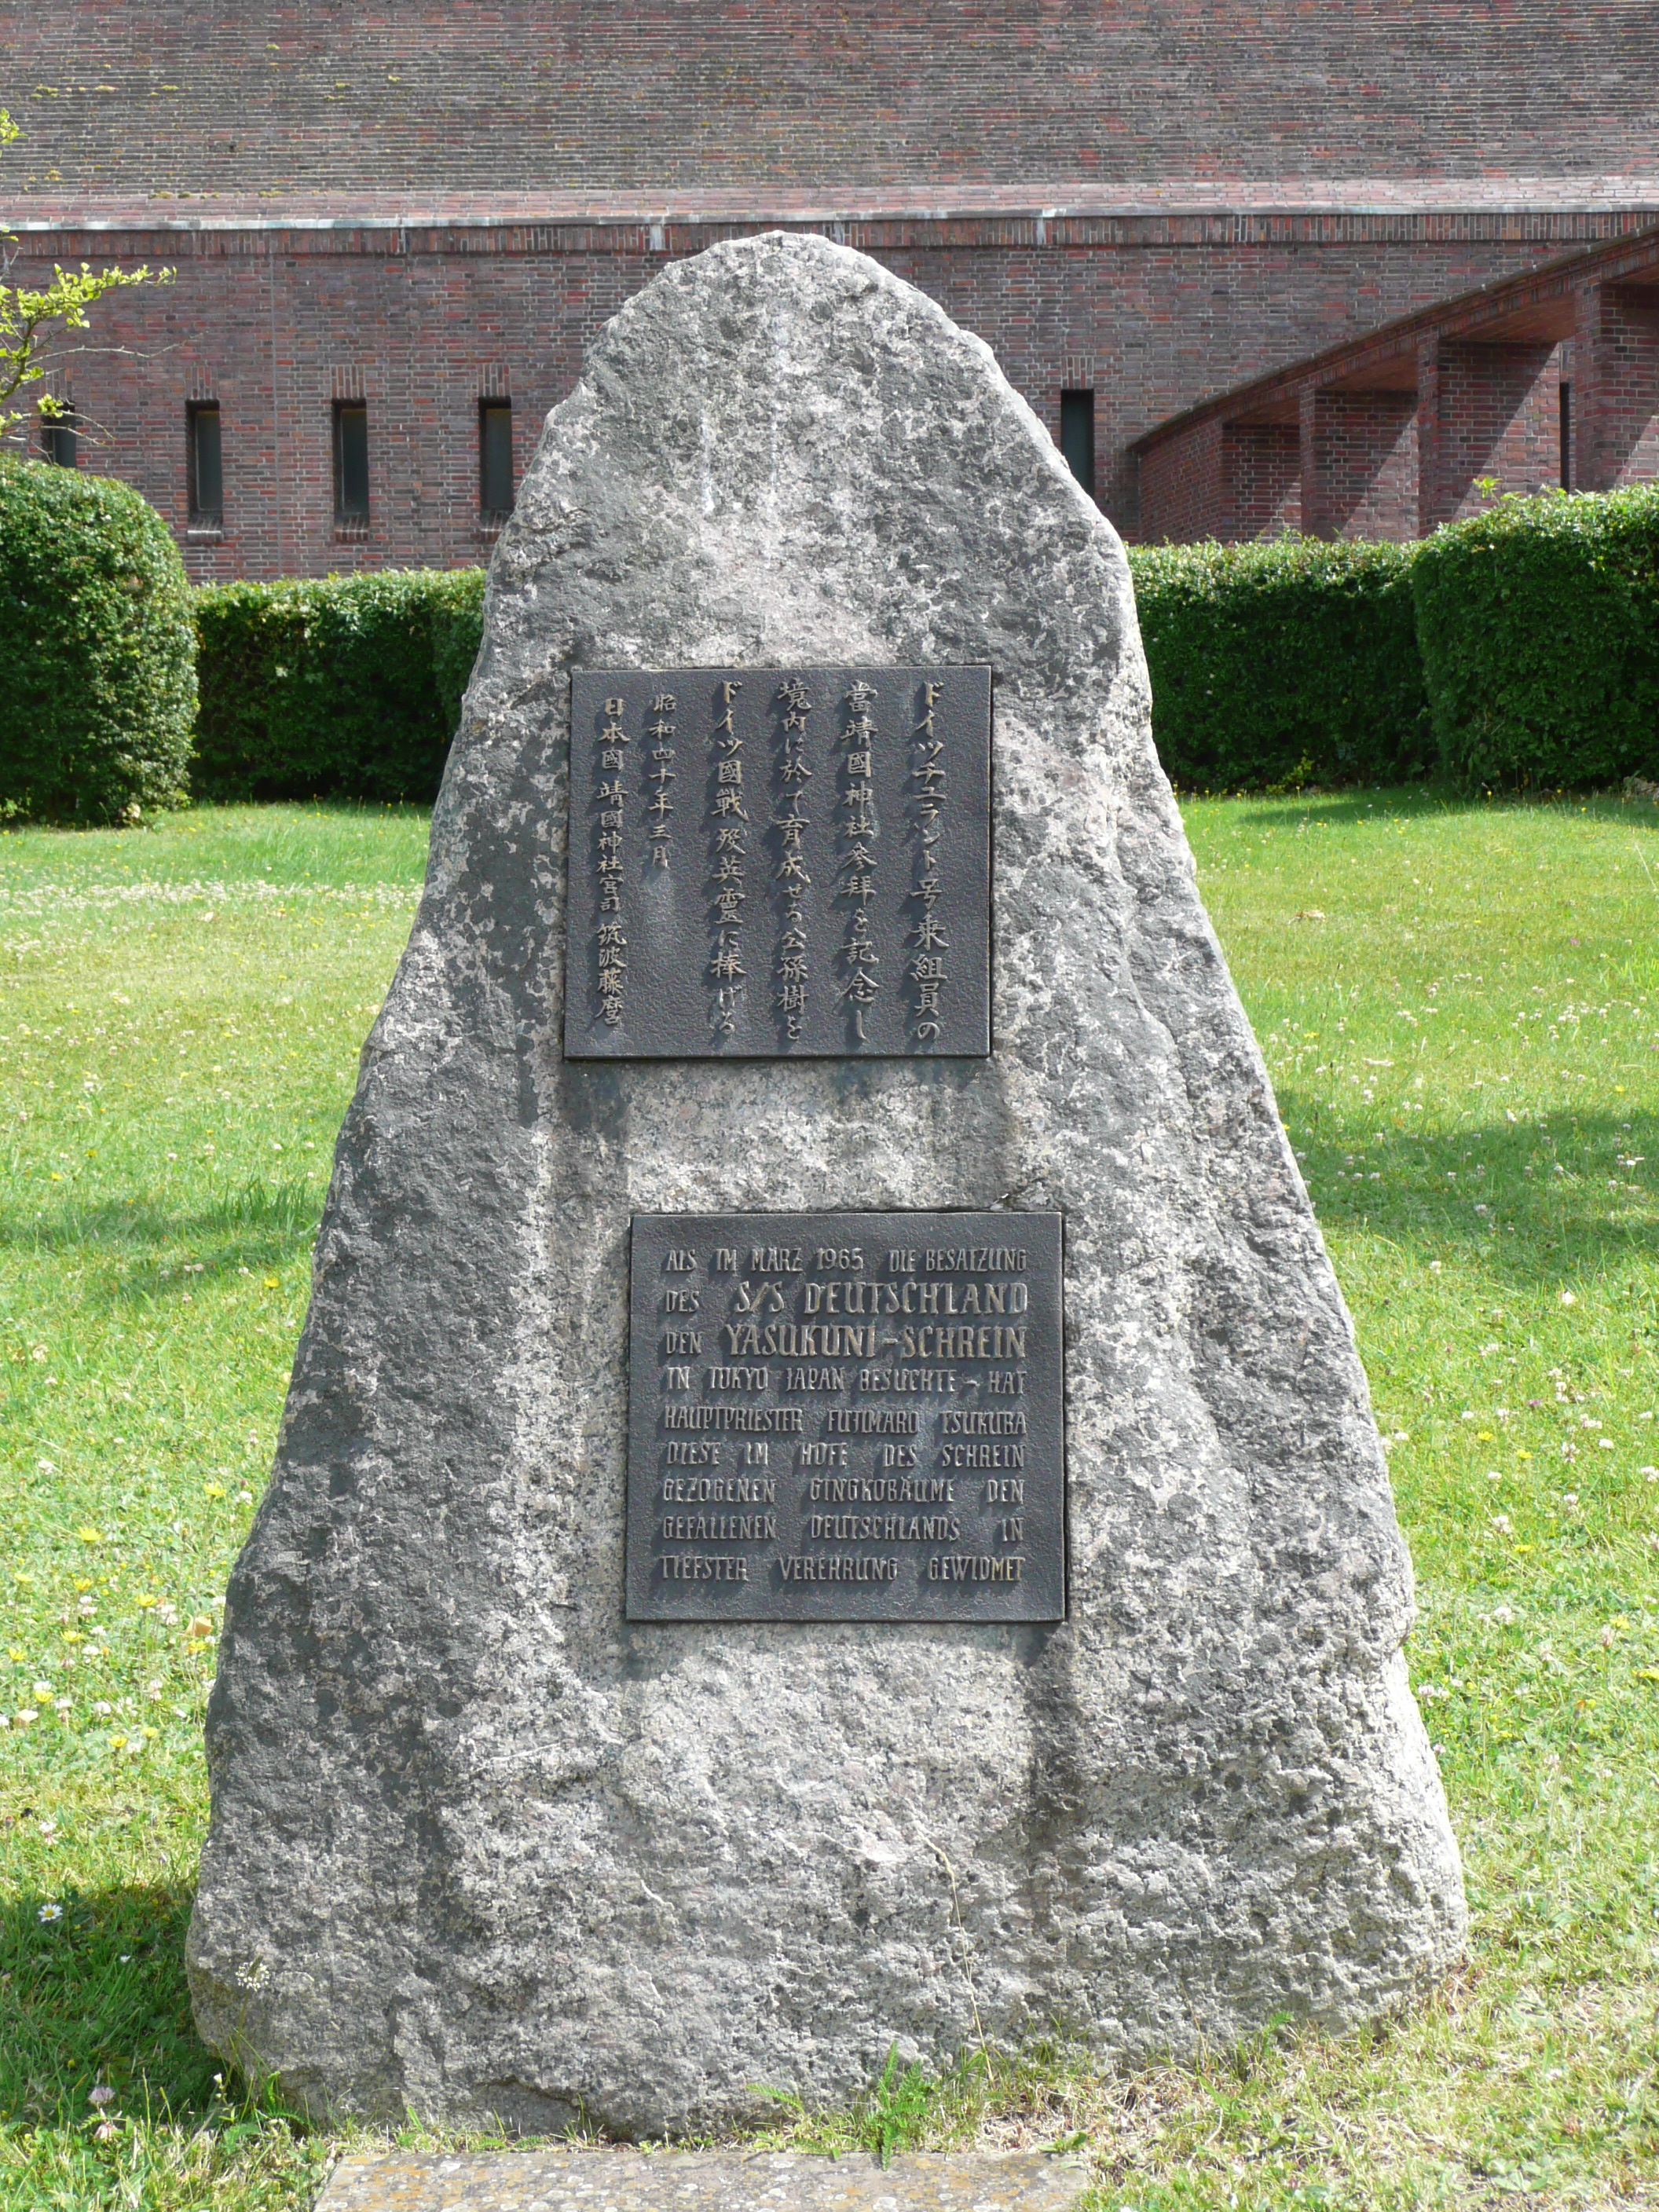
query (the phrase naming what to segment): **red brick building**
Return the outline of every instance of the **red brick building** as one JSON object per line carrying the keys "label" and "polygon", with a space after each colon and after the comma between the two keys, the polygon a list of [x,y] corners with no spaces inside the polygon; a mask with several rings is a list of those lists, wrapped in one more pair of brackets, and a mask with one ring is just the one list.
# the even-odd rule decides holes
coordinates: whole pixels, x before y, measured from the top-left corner
{"label": "red brick building", "polygon": [[1248,539],[1294,528],[1313,536],[1411,538],[1482,507],[1494,492],[1533,491],[1551,485],[1595,490],[1659,479],[1659,226],[1613,243],[1570,255],[1396,321],[1200,402],[1136,440],[1141,533],[1158,540]]}
{"label": "red brick building", "polygon": [[[106,300],[91,343],[61,367],[78,428],[59,453],[135,482],[173,522],[198,579],[480,559],[549,409],[570,390],[595,328],[667,258],[778,223],[817,229],[872,253],[984,337],[1127,535],[1251,534],[1289,520],[1311,530],[1407,534],[1448,513],[1458,469],[1495,450],[1504,483],[1558,479],[1564,358],[1579,483],[1655,474],[1654,439],[1632,428],[1649,386],[1655,275],[1638,235],[1659,223],[1659,6],[1655,0],[1028,0],[999,9],[955,0],[879,9],[872,0],[649,0],[626,10],[577,0],[181,3],[178,0],[0,0],[0,97],[27,135],[0,160],[0,205],[21,243],[14,283],[56,261],[170,262],[175,283]],[[1571,316],[1427,344],[1436,317],[1469,295],[1626,247],[1638,253],[1603,284],[1577,278]],[[1384,364],[1306,380],[1304,368],[1397,326]],[[1424,495],[1423,447],[1461,453]],[[1202,411],[1246,385],[1246,407]]]}

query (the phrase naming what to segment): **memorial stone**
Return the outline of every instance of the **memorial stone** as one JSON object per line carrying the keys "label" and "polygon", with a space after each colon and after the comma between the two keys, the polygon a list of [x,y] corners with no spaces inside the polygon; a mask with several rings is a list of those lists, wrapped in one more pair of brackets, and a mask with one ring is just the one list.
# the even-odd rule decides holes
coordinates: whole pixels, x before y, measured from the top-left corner
{"label": "memorial stone", "polygon": [[[770,234],[668,267],[607,325],[545,434],[492,562],[483,647],[434,817],[428,886],[342,1132],[272,1481],[231,1583],[208,1729],[213,1814],[188,1951],[197,2019],[210,2044],[312,2112],[672,2132],[850,2095],[897,2051],[939,2066],[968,2045],[1060,2032],[1107,2057],[1191,2052],[1287,2017],[1338,2028],[1401,2003],[1458,1955],[1464,1927],[1458,1852],[1402,1657],[1411,1582],[1352,1330],[1152,744],[1146,680],[1122,549],[982,344],[875,263],[819,239]],[[931,684],[954,716],[937,757],[924,730]]]}

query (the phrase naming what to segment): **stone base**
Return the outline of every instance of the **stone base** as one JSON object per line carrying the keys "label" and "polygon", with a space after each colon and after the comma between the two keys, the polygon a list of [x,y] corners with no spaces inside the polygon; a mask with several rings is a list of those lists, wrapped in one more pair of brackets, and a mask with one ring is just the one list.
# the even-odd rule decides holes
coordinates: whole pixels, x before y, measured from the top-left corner
{"label": "stone base", "polygon": [[1043,2153],[916,2154],[898,2157],[886,2168],[867,2154],[833,2159],[798,2154],[696,2153],[558,2149],[501,2154],[393,2154],[348,2157],[337,2170],[319,2198],[315,2212],[1065,2212],[1091,2184],[1082,2162]]}

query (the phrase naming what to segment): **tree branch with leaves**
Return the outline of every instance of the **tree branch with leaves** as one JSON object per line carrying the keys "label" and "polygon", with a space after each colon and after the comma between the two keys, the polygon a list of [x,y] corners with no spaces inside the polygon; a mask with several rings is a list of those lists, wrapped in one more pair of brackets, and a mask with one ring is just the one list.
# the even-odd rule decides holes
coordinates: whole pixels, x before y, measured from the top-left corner
{"label": "tree branch with leaves", "polygon": [[[169,283],[174,273],[170,267],[152,272],[147,264],[129,271],[112,265],[99,272],[83,263],[77,272],[55,264],[52,282],[41,288],[14,287],[7,282],[16,258],[19,240],[10,233],[0,234],[6,250],[0,265],[0,438],[27,419],[30,410],[11,404],[28,386],[43,383],[50,368],[49,348],[62,334],[89,328],[88,310],[110,292],[151,283]],[[67,403],[47,390],[34,397],[34,410],[46,422],[63,418],[68,412]],[[11,144],[23,134],[7,111],[0,107],[0,149]]]}

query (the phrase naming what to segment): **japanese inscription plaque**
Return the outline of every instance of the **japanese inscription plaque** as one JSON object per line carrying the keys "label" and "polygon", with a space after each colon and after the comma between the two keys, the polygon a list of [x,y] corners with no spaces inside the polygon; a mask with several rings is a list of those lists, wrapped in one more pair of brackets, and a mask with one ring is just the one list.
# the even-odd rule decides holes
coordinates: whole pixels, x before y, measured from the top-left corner
{"label": "japanese inscription plaque", "polygon": [[915,1212],[635,1216],[633,1222],[625,1611],[632,1621],[803,1620],[1045,1622],[1066,1614],[1061,1218],[1057,1212]]}
{"label": "japanese inscription plaque", "polygon": [[572,681],[564,1052],[570,1058],[982,1055],[989,1054],[990,672],[984,667],[575,671]]}

